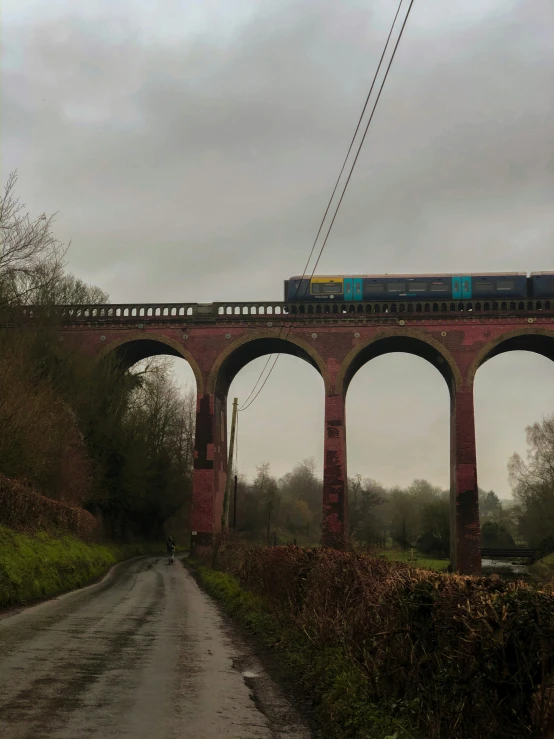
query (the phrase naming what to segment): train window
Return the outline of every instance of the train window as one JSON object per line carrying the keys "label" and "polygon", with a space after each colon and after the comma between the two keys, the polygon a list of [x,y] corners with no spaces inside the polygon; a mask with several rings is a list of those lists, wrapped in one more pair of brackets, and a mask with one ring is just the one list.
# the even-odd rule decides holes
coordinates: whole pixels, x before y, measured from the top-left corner
{"label": "train window", "polygon": [[515,280],[503,280],[497,282],[497,290],[501,291],[502,290],[514,290],[515,288]]}
{"label": "train window", "polygon": [[381,293],[385,290],[382,284],[377,284],[369,283],[371,284],[367,285],[367,289],[373,293]]}
{"label": "train window", "polygon": [[409,282],[408,285],[408,292],[422,292],[426,291],[427,287],[427,284],[423,282]]}
{"label": "train window", "polygon": [[444,292],[448,289],[445,283],[441,281],[442,282],[432,282],[431,285],[431,291],[436,292]]}
{"label": "train window", "polygon": [[403,292],[405,289],[405,283],[403,282],[392,282],[394,283],[389,283],[387,284],[387,288],[388,292]]}
{"label": "train window", "polygon": [[494,288],[493,284],[490,282],[474,282],[473,287],[473,291],[476,292],[488,292],[493,290]]}
{"label": "train window", "polygon": [[319,294],[323,293],[328,294],[341,294],[343,290],[341,282],[331,283],[321,283],[311,282],[310,286],[312,294]]}

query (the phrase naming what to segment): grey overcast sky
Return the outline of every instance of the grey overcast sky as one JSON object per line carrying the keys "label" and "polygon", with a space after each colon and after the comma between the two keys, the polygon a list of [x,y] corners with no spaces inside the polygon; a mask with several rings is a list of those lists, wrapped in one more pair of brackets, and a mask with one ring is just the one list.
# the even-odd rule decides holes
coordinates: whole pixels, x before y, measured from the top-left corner
{"label": "grey overcast sky", "polygon": [[[113,302],[281,299],[283,279],[302,270],[365,97],[396,7],[396,0],[124,0],[4,0],[2,7],[2,180],[17,167],[20,195],[33,213],[58,211],[57,235],[72,244],[68,259],[70,271],[108,291]],[[416,0],[358,165],[319,268],[321,273],[524,271],[554,269],[554,5],[551,0]],[[422,477],[446,488],[449,480],[448,392],[438,372],[418,358],[398,353],[377,359],[360,370],[350,388],[347,405],[349,470],[391,485]],[[480,486],[509,496],[506,462],[513,451],[525,452],[525,426],[554,411],[554,366],[543,357],[515,352],[496,358],[479,370],[476,385],[476,416]],[[270,460],[274,474],[282,474],[303,458],[312,457],[322,466],[323,387],[314,369],[297,359],[283,356],[260,398],[240,419],[239,467],[250,475],[261,462]],[[233,384],[230,395],[247,396],[265,360],[258,359],[243,370]],[[185,362],[176,362],[176,373],[182,383],[193,378]]]}

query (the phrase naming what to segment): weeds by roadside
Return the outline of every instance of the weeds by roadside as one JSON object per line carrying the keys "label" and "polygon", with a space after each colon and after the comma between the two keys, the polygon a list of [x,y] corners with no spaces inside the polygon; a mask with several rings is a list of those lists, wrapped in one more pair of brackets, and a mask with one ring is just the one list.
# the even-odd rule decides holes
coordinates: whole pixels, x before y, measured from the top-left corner
{"label": "weeds by roadside", "polygon": [[367,682],[362,669],[352,661],[348,651],[341,645],[330,645],[322,646],[313,641],[304,631],[284,622],[269,611],[264,599],[242,588],[238,580],[233,576],[190,561],[192,568],[203,587],[223,605],[224,609],[268,648],[274,651],[296,684],[312,699],[317,713],[325,730],[325,739],[344,739],[351,736],[360,739],[421,739],[421,735],[409,729],[406,721],[391,716],[387,711],[368,700]]}

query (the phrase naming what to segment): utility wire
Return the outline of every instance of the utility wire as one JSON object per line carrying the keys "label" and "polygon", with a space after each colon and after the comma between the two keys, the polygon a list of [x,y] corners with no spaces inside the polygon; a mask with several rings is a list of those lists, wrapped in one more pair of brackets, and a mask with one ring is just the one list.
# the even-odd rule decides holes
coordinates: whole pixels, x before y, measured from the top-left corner
{"label": "utility wire", "polygon": [[[264,381],[257,392],[252,399],[248,404],[239,409],[239,412],[246,410],[256,399],[263,389],[271,374],[280,355],[278,353]],[[262,376],[263,370],[258,379],[258,383]],[[269,359],[265,366],[267,366]]]}
{"label": "utility wire", "polygon": [[[389,44],[390,39],[399,13],[404,0],[400,1],[393,21],[376,71],[367,97],[344,161],[325,211],[316,236],[293,300],[296,299],[322,229],[353,146],[356,136],[358,132]],[[371,123],[385,83],[406,25],[414,0],[411,0],[384,76],[376,100],[374,104],[361,141],[358,147],[357,152],[329,227],[310,276],[310,282],[315,273],[341,205]],[[269,356],[252,391],[245,401],[239,412],[247,409],[256,399],[263,389],[280,355],[278,354],[262,384],[252,399],[250,400],[268,365],[272,355]],[[293,324],[291,322],[284,340],[288,338]],[[278,336],[280,339],[281,331],[286,326],[284,322],[280,328]]]}
{"label": "utility wire", "polygon": [[[326,208],[298,285],[292,300],[296,300],[303,280],[307,272],[309,264],[313,254],[330,208],[345,168],[365,113],[372,93],[387,50],[394,27],[404,0],[400,0],[380,59],[361,113],[340,171]],[[273,355],[269,356],[252,390],[243,403],[239,411],[245,410],[250,405],[249,400],[254,394],[269,364]],[[285,324],[284,322],[280,327],[279,333],[277,337],[279,339]],[[276,359],[269,372],[268,377],[276,363]],[[260,393],[265,384],[265,380],[260,390]],[[322,252],[320,252],[318,259],[320,258]]]}
{"label": "utility wire", "polygon": [[298,287],[292,300],[296,300],[301,283],[307,272],[309,264],[328,213],[353,146],[365,113],[379,73],[384,57],[386,53],[393,30],[403,2],[405,0],[400,0],[399,4],[390,29],[378,66],[373,78],[370,89],[367,96],[343,163],[325,211],[315,238]]}
{"label": "utility wire", "polygon": [[[266,362],[253,388],[248,396],[245,400],[242,407],[237,410],[240,412],[244,410],[249,406],[246,405],[254,393],[268,365],[273,355],[271,353],[268,357]],[[281,329],[285,325],[283,324],[280,329],[279,334],[277,338],[280,338]]]}
{"label": "utility wire", "polygon": [[310,281],[316,270],[342,202],[352,175],[372,120],[393,61],[411,10],[414,0],[411,0],[392,54],[382,82],[375,102],[356,155],[346,182],[341,196],[317,259],[310,277]]}
{"label": "utility wire", "polygon": [[[391,36],[403,2],[405,0],[400,0],[376,71],[373,78],[372,82],[348,149],[331,195],[330,197],[314,241],[293,299],[295,301],[307,271],[318,240],[322,230],[343,173],[362,122],[389,44]],[[239,410],[239,412],[245,410],[249,404],[248,402],[255,392],[269,364],[273,355],[269,356],[252,390]],[[279,333],[277,337],[279,339],[285,324],[283,323],[280,327]],[[271,372],[276,362],[275,361],[270,370]]]}

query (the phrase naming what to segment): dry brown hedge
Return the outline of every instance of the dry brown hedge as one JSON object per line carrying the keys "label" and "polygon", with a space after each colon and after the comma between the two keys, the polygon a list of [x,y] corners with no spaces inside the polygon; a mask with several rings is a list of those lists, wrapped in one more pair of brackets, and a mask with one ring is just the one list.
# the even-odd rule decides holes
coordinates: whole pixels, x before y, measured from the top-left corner
{"label": "dry brown hedge", "polygon": [[554,594],[531,588],[523,583],[434,573],[364,555],[331,550],[288,547],[246,549],[234,546],[220,549],[219,566],[237,576],[244,586],[265,598],[277,615],[303,629],[314,642],[323,645],[343,645],[367,675],[368,698],[385,702],[394,710],[413,717],[430,739],[533,737],[544,739],[554,736]]}
{"label": "dry brown hedge", "polygon": [[99,524],[93,515],[83,509],[70,506],[47,498],[36,493],[29,488],[0,474],[0,524],[13,529],[26,531],[39,530],[54,530],[74,534],[85,540],[93,540],[99,537]]}

